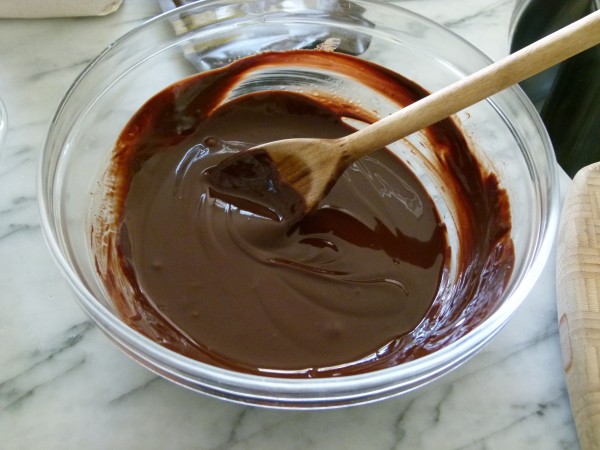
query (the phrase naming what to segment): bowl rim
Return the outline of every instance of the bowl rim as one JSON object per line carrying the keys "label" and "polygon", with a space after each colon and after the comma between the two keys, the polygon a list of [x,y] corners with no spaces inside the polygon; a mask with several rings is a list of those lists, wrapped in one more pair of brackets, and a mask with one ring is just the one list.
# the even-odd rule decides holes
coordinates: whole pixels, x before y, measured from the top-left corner
{"label": "bowl rim", "polygon": [[[551,252],[558,225],[558,174],[553,154],[549,155],[548,176],[552,190],[549,196],[549,210],[544,214],[539,233],[541,237],[534,249],[526,271],[527,279],[520,282],[501,305],[482,323],[465,335],[438,351],[400,365],[361,374],[327,378],[289,378],[254,375],[217,367],[189,358],[164,347],[126,325],[112,312],[95,299],[79,279],[62,250],[57,230],[53,226],[51,202],[55,174],[46,174],[43,162],[48,158],[56,127],[82,81],[113,52],[125,45],[133,37],[149,28],[199,8],[224,3],[226,0],[210,0],[192,3],[160,14],[135,27],[110,44],[93,59],[73,82],[62,99],[50,123],[38,164],[37,179],[38,204],[43,235],[52,257],[73,291],[78,302],[97,325],[110,337],[133,354],[134,359],[143,364],[137,357],[150,356],[154,364],[167,356],[170,366],[180,372],[179,376],[201,378],[200,391],[203,382],[212,381],[214,388],[228,390],[227,385],[243,387],[253,391],[263,388],[274,392],[270,398],[261,393],[231,400],[255,404],[259,398],[277,399],[292,407],[311,402],[326,403],[333,398],[344,398],[357,388],[387,390],[396,395],[393,391],[415,381],[415,376],[426,374],[429,376],[444,372],[446,367],[458,365],[476,352],[503,327],[536,283]],[[468,41],[439,23],[397,5],[378,0],[357,0],[361,4],[374,4],[451,35],[488,63],[493,62],[487,55]],[[536,110],[520,88],[515,86],[508,89],[528,114],[548,150],[552,149],[549,138]],[[164,375],[166,367],[148,367]],[[249,2],[231,0],[226,4],[240,4]],[[378,396],[375,400],[386,397]]]}

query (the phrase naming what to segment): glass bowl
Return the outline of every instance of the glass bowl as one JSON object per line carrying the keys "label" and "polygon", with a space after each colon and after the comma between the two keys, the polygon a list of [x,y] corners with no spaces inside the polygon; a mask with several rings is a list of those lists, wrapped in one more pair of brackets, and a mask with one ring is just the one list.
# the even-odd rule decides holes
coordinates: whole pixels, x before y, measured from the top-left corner
{"label": "glass bowl", "polygon": [[[251,375],[215,367],[177,354],[138,333],[122,321],[106,293],[95,266],[90,237],[90,222],[99,192],[99,182],[120,132],[137,109],[158,91],[188,75],[225,64],[237,58],[263,51],[313,47],[334,36],[342,41],[338,50],[378,63],[405,76],[433,92],[489,64],[490,60],[473,46],[441,26],[398,7],[375,1],[358,0],[351,3],[326,0],[266,0],[247,2],[219,0],[198,2],[156,17],[119,39],[98,56],[76,80],[59,106],[48,133],[39,169],[39,196],[43,231],[51,252],[85,312],[125,353],[157,374],[193,390],[237,402],[277,408],[327,408],[366,403],[408,392],[433,381],[466,360],[495,335],[519,306],[536,281],[552,248],[558,217],[558,184],[552,148],[534,108],[518,88],[510,89],[459,113],[456,117],[482,165],[495,172],[510,199],[512,210],[512,237],[515,249],[515,264],[509,282],[502,293],[499,306],[461,338],[428,355],[386,369],[335,378],[296,379]],[[450,246],[459,253],[461,243],[453,229],[452,205],[447,205],[436,177],[428,173],[427,148],[409,152],[392,148],[402,158],[407,158],[438,205],[441,215],[448,223]],[[295,76],[294,68],[251,84],[240,90],[273,89],[274,78],[285,85],[290,76],[295,87],[309,88],[318,77]],[[341,88],[343,96],[360,96],[360,89]],[[389,113],[390,105],[376,105],[380,115]],[[365,95],[360,101],[378,102]]]}

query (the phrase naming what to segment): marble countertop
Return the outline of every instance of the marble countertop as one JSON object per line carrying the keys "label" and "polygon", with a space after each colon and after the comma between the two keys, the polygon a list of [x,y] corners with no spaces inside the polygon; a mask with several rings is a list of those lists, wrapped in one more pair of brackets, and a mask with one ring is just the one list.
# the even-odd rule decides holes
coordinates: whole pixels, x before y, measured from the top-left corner
{"label": "marble countertop", "polygon": [[[75,301],[48,253],[40,229],[36,199],[36,166],[49,124],[64,92],[95,55],[122,34],[160,12],[156,1],[126,0],[120,10],[106,17],[73,19],[0,20],[0,95],[8,109],[9,125],[6,146],[0,160],[0,449],[148,448],[247,449],[343,448],[372,449],[578,449],[578,445],[563,375],[557,327],[554,278],[554,253],[535,288],[510,322],[479,354],[450,374],[410,396],[347,409],[311,412],[277,411],[241,406],[193,393],[155,376],[124,355],[88,320]],[[395,2],[444,24],[496,59],[507,54],[509,20],[516,0],[399,0]],[[563,190],[570,180],[563,174],[561,181]]]}

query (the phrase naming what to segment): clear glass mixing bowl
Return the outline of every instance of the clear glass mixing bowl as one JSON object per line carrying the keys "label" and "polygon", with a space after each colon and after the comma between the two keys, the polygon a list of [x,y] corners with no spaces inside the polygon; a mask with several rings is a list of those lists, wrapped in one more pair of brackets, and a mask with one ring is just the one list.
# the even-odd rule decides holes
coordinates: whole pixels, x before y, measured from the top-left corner
{"label": "clear glass mixing bowl", "polygon": [[[339,49],[385,66],[408,77],[432,92],[491,63],[488,58],[467,42],[435,23],[395,6],[375,1],[357,0],[351,3],[328,0],[263,0],[248,2],[214,0],[200,2],[156,17],[112,44],[89,65],[67,92],[51,124],[39,169],[39,195],[43,230],[52,253],[84,310],[119,347],[147,368],[190,389],[237,402],[281,408],[326,408],[365,403],[411,391],[436,379],[469,358],[502,327],[530,291],[545,264],[555,234],[558,212],[558,185],[553,152],[536,111],[518,88],[510,89],[456,115],[483,165],[495,171],[510,196],[513,218],[512,238],[515,245],[515,266],[499,307],[468,334],[432,354],[394,367],[364,374],[326,379],[288,379],[250,375],[213,367],[174,353],[131,329],[120,319],[104,289],[95,267],[90,242],[90,222],[98,194],[98,181],[106,167],[118,134],[135,111],[152,95],[181,78],[266,49],[280,50],[316,46],[331,37],[341,39]],[[447,205],[435,174],[429,174],[427,149],[419,147],[417,138],[412,151],[394,147],[399,156],[408,160],[436,200],[449,229],[449,241],[455,252],[461,251],[453,229],[452,205]],[[261,77],[240,88],[241,92],[290,86],[302,90],[320,82],[319,88],[329,88],[317,74],[298,74],[295,68]],[[339,95],[354,97],[384,116],[392,107],[351,86],[336,85]]]}

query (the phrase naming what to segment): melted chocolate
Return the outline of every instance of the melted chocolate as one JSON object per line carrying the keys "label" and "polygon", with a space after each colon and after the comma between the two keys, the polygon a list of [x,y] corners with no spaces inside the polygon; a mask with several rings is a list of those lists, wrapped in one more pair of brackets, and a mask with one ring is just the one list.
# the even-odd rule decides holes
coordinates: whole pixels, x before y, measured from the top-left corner
{"label": "melted chocolate", "polygon": [[298,220],[306,214],[306,204],[304,199],[297,191],[282,180],[277,167],[267,152],[260,149],[251,149],[241,151],[226,159],[218,165],[206,171],[213,196],[242,209],[257,215],[279,221],[293,221]]}
{"label": "melted chocolate", "polygon": [[[432,199],[410,169],[386,148],[353,164],[314,211],[299,221],[273,220],[248,212],[255,208],[210,188],[210,169],[238,150],[274,140],[293,137],[337,138],[353,131],[343,116],[370,122],[375,118],[344,101],[330,102],[297,93],[275,91],[247,94],[232,100],[225,100],[245,72],[257,67],[295,62],[314,67],[333,67],[384,93],[401,106],[428,94],[407,79],[367,62],[344,55],[311,51],[293,51],[252,56],[226,67],[185,79],[151,98],[130,121],[121,134],[108,172],[111,190],[105,200],[116,219],[96,224],[92,233],[104,243],[95,249],[98,268],[120,314],[131,326],[165,346],[200,361],[243,372],[277,376],[310,377],[348,375],[387,367],[427,354],[467,333],[495,309],[511,273],[514,258],[510,230],[510,213],[507,195],[498,185],[496,177],[481,168],[455,124],[449,119],[430,127],[424,134],[438,151],[446,188],[456,205],[460,242],[457,283],[448,284],[450,257],[446,229]],[[257,188],[276,200],[282,196],[263,185]],[[228,182],[239,182],[244,173],[234,173]]]}

